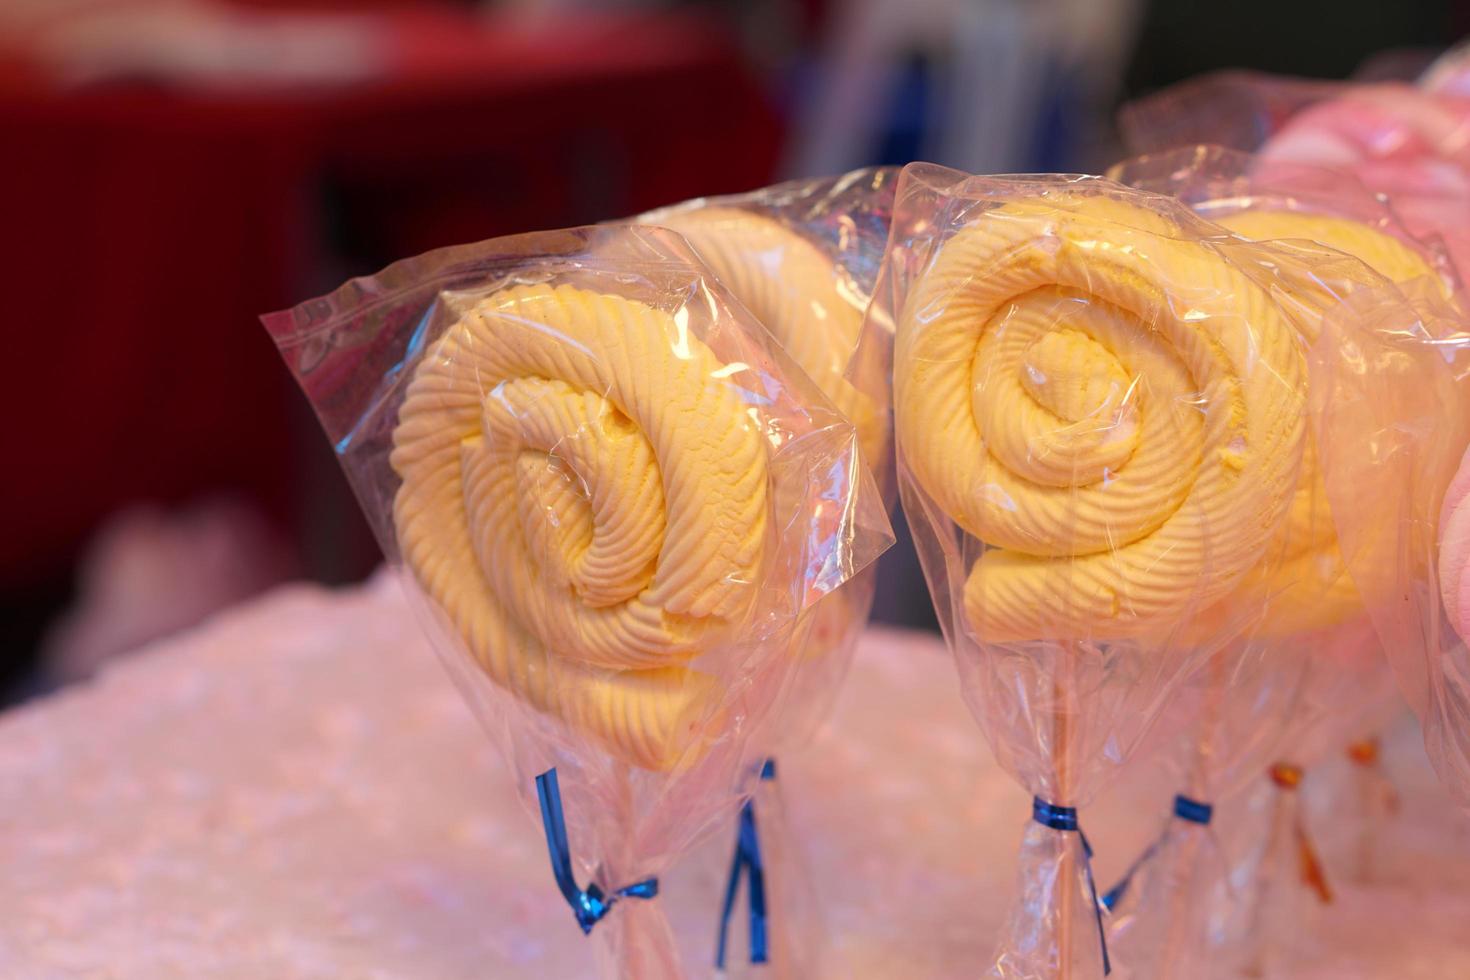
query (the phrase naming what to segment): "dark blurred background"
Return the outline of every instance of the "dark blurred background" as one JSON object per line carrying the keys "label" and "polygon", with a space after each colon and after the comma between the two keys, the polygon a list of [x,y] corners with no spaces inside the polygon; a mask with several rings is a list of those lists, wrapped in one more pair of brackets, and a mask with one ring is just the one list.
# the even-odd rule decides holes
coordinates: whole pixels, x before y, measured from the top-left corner
{"label": "dark blurred background", "polygon": [[[1119,154],[1112,118],[1120,102],[1205,70],[1232,66],[1323,77],[1409,77],[1470,28],[1467,4],[1441,0],[1303,2],[1142,0],[757,0],[752,2],[347,0],[0,0],[0,256],[11,350],[3,383],[5,479],[0,480],[0,700],[13,700],[89,674],[106,658],[171,633],[287,577],[352,582],[373,569],[380,556],[306,404],[292,385],[256,317],[428,248],[508,233],[598,221],[703,194],[743,191],[787,177],[923,158],[978,172],[1099,171]],[[902,546],[886,557],[878,617],[914,625],[934,622],[914,555]]]}

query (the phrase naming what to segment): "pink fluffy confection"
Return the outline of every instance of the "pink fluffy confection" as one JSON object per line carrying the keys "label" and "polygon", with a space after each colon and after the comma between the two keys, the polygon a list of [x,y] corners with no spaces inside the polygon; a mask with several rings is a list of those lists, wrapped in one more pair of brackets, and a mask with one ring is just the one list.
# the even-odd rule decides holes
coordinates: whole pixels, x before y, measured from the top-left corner
{"label": "pink fluffy confection", "polygon": [[1470,98],[1470,46],[1463,43],[1439,58],[1420,78],[1419,85],[1425,90],[1436,94]]}
{"label": "pink fluffy confection", "polygon": [[1456,475],[1447,490],[1440,517],[1440,538],[1439,571],[1441,595],[1450,621],[1457,633],[1463,638],[1470,638],[1470,576],[1466,576],[1466,568],[1470,563],[1470,453],[1468,449]]}
{"label": "pink fluffy confection", "polygon": [[1442,237],[1460,269],[1470,269],[1470,99],[1431,94],[1401,83],[1357,86],[1347,94],[1319,103],[1298,113],[1261,150],[1262,159],[1333,167],[1352,172],[1368,189],[1388,195],[1410,232],[1421,237]]}

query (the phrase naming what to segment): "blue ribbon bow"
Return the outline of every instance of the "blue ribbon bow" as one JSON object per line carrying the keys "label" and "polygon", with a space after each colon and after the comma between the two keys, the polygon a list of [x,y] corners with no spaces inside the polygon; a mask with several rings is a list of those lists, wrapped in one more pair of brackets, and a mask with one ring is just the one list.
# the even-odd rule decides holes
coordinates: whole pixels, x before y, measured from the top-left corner
{"label": "blue ribbon bow", "polygon": [[[754,809],[753,800],[747,800],[741,808],[736,846],[724,896],[717,945],[715,964],[720,971],[725,968],[728,934],[742,872],[746,872],[749,880],[749,916],[750,960],[752,964],[768,963],[768,950],[764,874]],[[776,773],[774,759],[767,759],[761,769],[760,780],[774,780]]]}
{"label": "blue ribbon bow", "polygon": [[1093,852],[1089,842],[1080,827],[1076,807],[1053,805],[1037,797],[1033,797],[1033,819],[1042,825],[1060,832],[1074,832],[1078,834],[1084,852],[1084,869],[1091,894],[1096,918],[1103,961],[1104,977],[1111,973],[1111,965],[1102,916],[1104,905],[1099,899],[1091,863]]}
{"label": "blue ribbon bow", "polygon": [[[1122,900],[1138,870],[1154,856],[1162,844],[1168,829],[1167,824],[1163,831],[1130,866],[1118,883],[1103,896],[1102,904],[1111,911]],[[1173,803],[1173,816],[1178,819],[1203,826],[1208,826],[1212,820],[1213,806],[1180,794],[1175,796]]]}
{"label": "blue ribbon bow", "polygon": [[553,767],[535,778],[552,869],[559,889],[571,907],[584,934],[589,934],[595,924],[603,918],[620,898],[652,899],[658,895],[658,879],[652,878],[615,890],[608,896],[594,883],[584,890],[578,887],[574,879],[556,768]]}

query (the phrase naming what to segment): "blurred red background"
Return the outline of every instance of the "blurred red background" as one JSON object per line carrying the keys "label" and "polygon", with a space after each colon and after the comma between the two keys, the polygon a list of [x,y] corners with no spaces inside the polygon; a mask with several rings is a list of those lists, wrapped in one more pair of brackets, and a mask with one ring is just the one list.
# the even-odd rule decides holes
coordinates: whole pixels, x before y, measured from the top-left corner
{"label": "blurred red background", "polygon": [[[410,253],[505,233],[592,222],[701,194],[749,189],[771,180],[778,146],[777,120],[727,32],[706,18],[673,14],[508,19],[439,3],[336,4],[370,53],[346,80],[228,72],[180,80],[146,73],[146,52],[112,54],[107,76],[78,82],[34,53],[47,24],[39,18],[0,49],[1,214],[9,227],[4,254],[12,370],[4,385],[11,479],[0,481],[0,508],[17,519],[0,538],[0,590],[9,612],[6,649],[33,638],[62,595],[87,538],[119,504],[140,499],[169,505],[228,490],[257,502],[296,544],[298,570],[333,581],[359,577],[378,559],[333,460],[256,318]],[[274,2],[314,16],[324,7]]]}
{"label": "blurred red background", "polygon": [[[1344,77],[1386,46],[1412,49],[1376,65],[1407,77],[1466,27],[1467,5],[1453,0],[1340,0],[1333,4],[1181,4],[1168,0],[897,0],[5,0],[0,3],[0,254],[11,356],[1,386],[7,468],[0,492],[0,703],[90,671],[90,666],[293,574],[337,583],[362,577],[380,558],[323,437],[256,319],[415,252],[498,235],[606,220],[695,196],[745,190],[791,176],[922,158],[974,171],[1098,171],[1116,157],[1111,114],[1120,100],[1211,67],[1236,66]],[[913,551],[899,546],[883,559],[877,618],[932,625],[932,611]]]}

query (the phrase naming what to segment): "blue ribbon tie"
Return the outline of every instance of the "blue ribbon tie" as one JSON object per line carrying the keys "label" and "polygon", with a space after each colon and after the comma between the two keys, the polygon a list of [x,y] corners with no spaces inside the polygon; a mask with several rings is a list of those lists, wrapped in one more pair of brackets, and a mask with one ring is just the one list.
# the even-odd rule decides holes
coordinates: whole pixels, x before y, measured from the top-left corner
{"label": "blue ribbon tie", "polygon": [[1192,799],[1181,794],[1174,798],[1173,809],[1174,817],[1206,827],[1210,824],[1213,812],[1213,805]]}
{"label": "blue ribbon tie", "polygon": [[1041,825],[1060,832],[1074,832],[1078,834],[1084,852],[1084,867],[1096,918],[1103,962],[1104,976],[1110,975],[1111,965],[1102,916],[1104,908],[1103,902],[1099,899],[1091,863],[1093,851],[1079,824],[1076,807],[1054,805],[1043,800],[1039,797],[1033,797],[1033,819]]}
{"label": "blue ribbon tie", "polygon": [[[1164,830],[1133,863],[1114,887],[1102,897],[1103,905],[1111,911],[1120,902],[1128,890],[1135,875],[1156,853],[1161,846],[1168,829],[1166,825]],[[1173,803],[1173,816],[1178,819],[1202,826],[1209,826],[1213,812],[1213,805],[1179,794],[1175,796]]]}
{"label": "blue ribbon tie", "polygon": [[559,889],[571,907],[584,934],[589,934],[596,923],[602,919],[620,898],[652,899],[658,895],[658,879],[652,878],[615,890],[608,896],[594,882],[584,890],[578,887],[574,878],[556,769],[554,767],[536,777],[538,795],[552,869]]}
{"label": "blue ribbon tie", "polygon": [[[749,877],[749,908],[750,963],[758,965],[768,962],[767,914],[763,866],[755,817],[753,800],[746,800],[740,813],[736,846],[724,896],[717,945],[715,964],[720,971],[725,968],[729,928],[742,873]],[[766,759],[760,773],[760,780],[773,780],[777,774],[774,759]]]}

